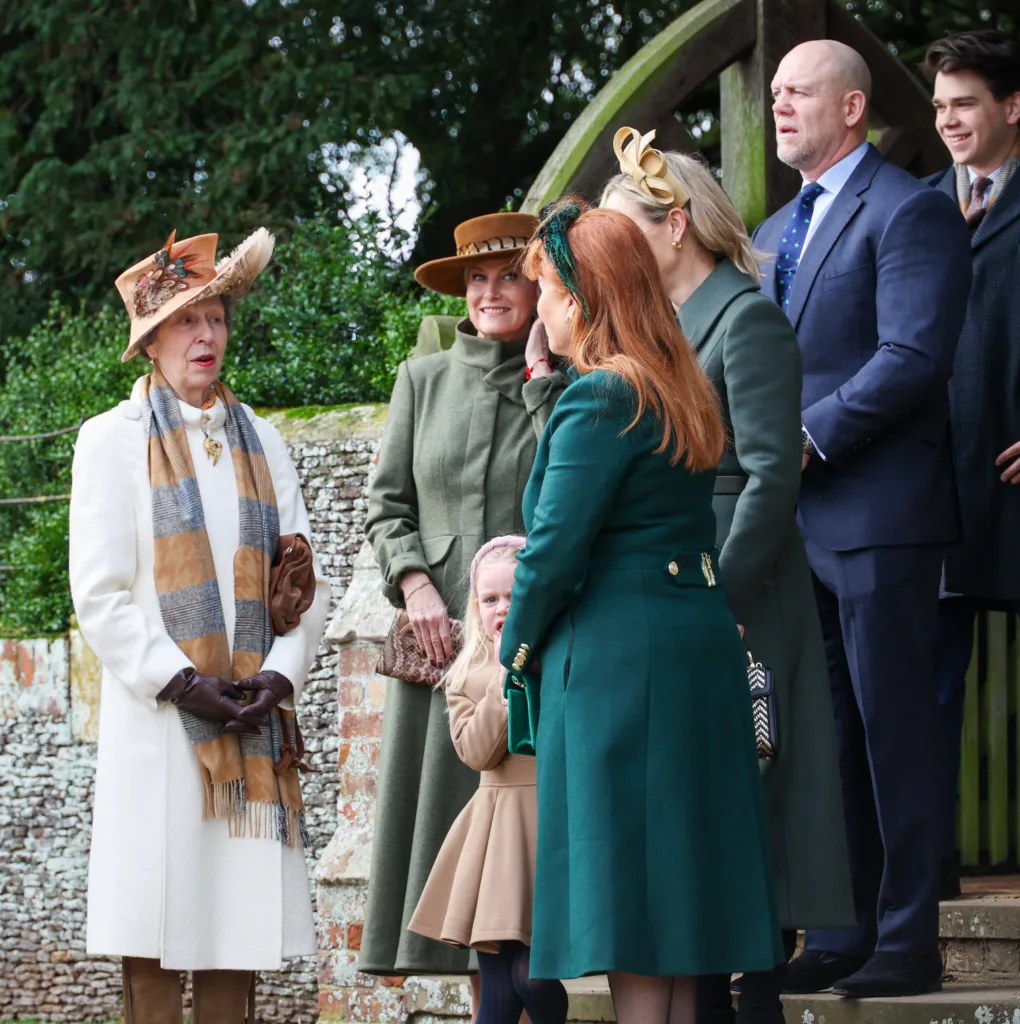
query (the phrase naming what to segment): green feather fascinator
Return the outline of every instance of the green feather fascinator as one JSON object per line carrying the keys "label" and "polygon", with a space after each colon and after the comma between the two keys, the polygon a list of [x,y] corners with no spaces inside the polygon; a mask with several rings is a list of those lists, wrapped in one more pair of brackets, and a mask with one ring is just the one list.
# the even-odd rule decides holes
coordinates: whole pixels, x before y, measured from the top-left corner
{"label": "green feather fascinator", "polygon": [[569,294],[575,299],[586,321],[590,322],[588,306],[580,290],[578,270],[571,249],[568,234],[570,228],[585,209],[582,204],[572,200],[560,200],[545,207],[541,212],[537,236],[543,244],[544,253],[562,281]]}

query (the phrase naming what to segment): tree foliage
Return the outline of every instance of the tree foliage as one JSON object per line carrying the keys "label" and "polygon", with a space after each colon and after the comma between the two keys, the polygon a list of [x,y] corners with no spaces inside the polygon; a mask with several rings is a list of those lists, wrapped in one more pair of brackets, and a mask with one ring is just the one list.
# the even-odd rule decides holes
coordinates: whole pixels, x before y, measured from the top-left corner
{"label": "tree foliage", "polygon": [[429,175],[422,194],[439,212],[424,226],[418,256],[446,251],[454,222],[494,207],[530,182],[566,126],[606,76],[687,4],[682,0],[663,0],[651,11],[635,0],[617,2],[526,0],[334,0],[320,4],[289,0],[198,0],[164,5],[135,0],[7,0],[0,8],[0,338],[25,331],[45,311],[51,291],[91,300],[108,295],[115,275],[155,247],[174,226],[182,236],[215,229],[231,244],[260,223],[280,231],[321,208],[343,211],[350,200],[338,160],[352,143],[367,146],[400,130],[421,152]]}
{"label": "tree foliage", "polygon": [[[463,313],[463,301],[421,292],[407,284],[406,273],[374,218],[368,217],[349,226],[311,220],[302,223],[258,284],[256,293],[238,307],[222,376],[244,402],[257,407],[289,407],[384,401],[391,390],[396,367],[412,348],[421,319],[431,313]],[[147,370],[143,359],[119,362],[127,337],[127,317],[122,307],[104,305],[93,311],[57,301],[20,344],[0,396],[0,436],[34,434],[67,428],[128,398],[134,380]],[[36,634],[64,629],[71,609],[66,577],[67,505],[61,504],[0,506],[0,565],[16,567],[16,572],[0,572],[0,633]],[[0,442],[0,494],[7,498],[65,494],[69,491],[73,435],[20,442]]]}

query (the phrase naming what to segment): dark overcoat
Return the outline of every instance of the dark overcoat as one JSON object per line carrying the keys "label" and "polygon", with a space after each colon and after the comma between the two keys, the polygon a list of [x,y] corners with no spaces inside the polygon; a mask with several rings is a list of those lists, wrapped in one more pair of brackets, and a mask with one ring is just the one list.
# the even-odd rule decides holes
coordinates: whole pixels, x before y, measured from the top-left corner
{"label": "dark overcoat", "polygon": [[781,751],[777,760],[762,762],[767,812],[771,833],[779,913],[783,928],[830,927],[854,923],[834,719],[826,661],[810,571],[795,514],[801,474],[801,358],[796,336],[785,314],[726,258],[679,309],[680,323],[719,395],[730,441],[719,468],[714,499],[722,581],[729,603],[755,659],[770,667],[774,673]]}
{"label": "dark overcoat", "polygon": [[[972,234],[973,278],[965,321],[957,349],[950,392],[952,446],[964,539],[946,553],[946,590],[995,601],[1020,601],[1020,486],[1002,482],[994,458],[1020,439],[1020,289],[1017,285],[1017,272],[1020,267],[1020,174],[1015,174]],[[950,168],[928,180],[956,202],[955,173]]]}
{"label": "dark overcoat", "polygon": [[[524,532],[521,504],[542,428],[567,379],[558,373],[525,382],[524,342],[507,344],[477,337],[466,319],[459,324],[452,347],[400,364],[370,494],[366,530],[384,577],[384,592],[394,605],[401,606],[400,576],[414,570],[428,573],[454,618],[464,616],[470,562],[481,545],[495,535]],[[460,973],[468,969],[468,953],[406,930],[447,831],[478,787],[478,774],[460,762],[451,740],[444,692],[391,679],[385,705],[368,901],[358,969],[383,974]]]}

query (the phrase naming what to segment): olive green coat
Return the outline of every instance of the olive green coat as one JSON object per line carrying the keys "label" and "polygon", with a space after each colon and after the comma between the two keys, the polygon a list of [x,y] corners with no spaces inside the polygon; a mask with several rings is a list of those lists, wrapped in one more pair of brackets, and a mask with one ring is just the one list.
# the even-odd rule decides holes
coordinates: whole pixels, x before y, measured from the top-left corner
{"label": "olive green coat", "polygon": [[[773,670],[777,696],[780,757],[763,763],[766,809],[770,825],[780,920],[784,928],[829,927],[854,923],[834,722],[825,655],[811,577],[795,515],[801,472],[801,357],[795,334],[786,316],[730,260],[724,260],[679,310],[679,321],[720,397],[730,440],[719,469],[714,500],[722,580],[727,599],[754,657]],[[740,494],[723,494],[737,481],[747,482]]]}
{"label": "olive green coat", "polygon": [[[524,343],[505,344],[476,337],[468,321],[462,321],[452,347],[401,363],[392,396],[377,469],[370,490],[366,531],[383,574],[385,595],[396,606],[403,605],[399,582],[405,572],[420,570],[429,574],[454,617],[463,617],[471,559],[482,544],[495,535],[524,532],[521,504],[542,428],[567,379],[559,373],[525,382]],[[460,763],[451,741],[444,693],[391,679],[385,704],[368,902],[359,966],[362,971],[385,974],[458,973],[468,970],[468,953],[405,930],[448,830],[478,786],[478,774]]]}

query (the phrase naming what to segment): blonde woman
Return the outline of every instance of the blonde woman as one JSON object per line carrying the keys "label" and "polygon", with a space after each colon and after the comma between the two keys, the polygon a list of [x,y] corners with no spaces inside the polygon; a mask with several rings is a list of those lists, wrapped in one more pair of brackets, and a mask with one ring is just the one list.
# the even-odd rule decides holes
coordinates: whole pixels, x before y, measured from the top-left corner
{"label": "blonde woman", "polygon": [[507,706],[501,692],[505,673],[496,655],[509,607],[518,555],[524,546],[524,537],[509,535],[494,538],[481,547],[471,565],[464,648],[444,678],[453,745],[464,764],[481,774],[478,789],[448,833],[409,926],[410,931],[455,946],[476,950],[481,974],[481,995],[477,1024],[517,1024],[526,1008],[531,1024],[565,1024],[567,995],[559,980],[530,980],[530,954],[537,831],[536,758],[507,752]]}
{"label": "blonde woman", "polygon": [[[652,149],[653,136],[622,127],[613,140],[621,170],[605,187],[601,205],[625,214],[641,228],[653,250],[664,288],[678,313],[679,323],[720,396],[729,442],[718,471],[714,499],[722,579],[728,601],[754,657],[773,670],[778,708],[779,755],[762,766],[776,877],[777,901],[789,954],[795,929],[854,922],[833,718],[825,656],[805,550],[795,518],[801,474],[801,360],[795,332],[783,312],[759,291],[759,258],[739,216],[710,169],[697,157]],[[782,1024],[781,970],[744,976],[737,1019],[748,1024]],[[709,976],[699,984],[698,1020],[701,1024],[732,1019],[728,976]]]}

